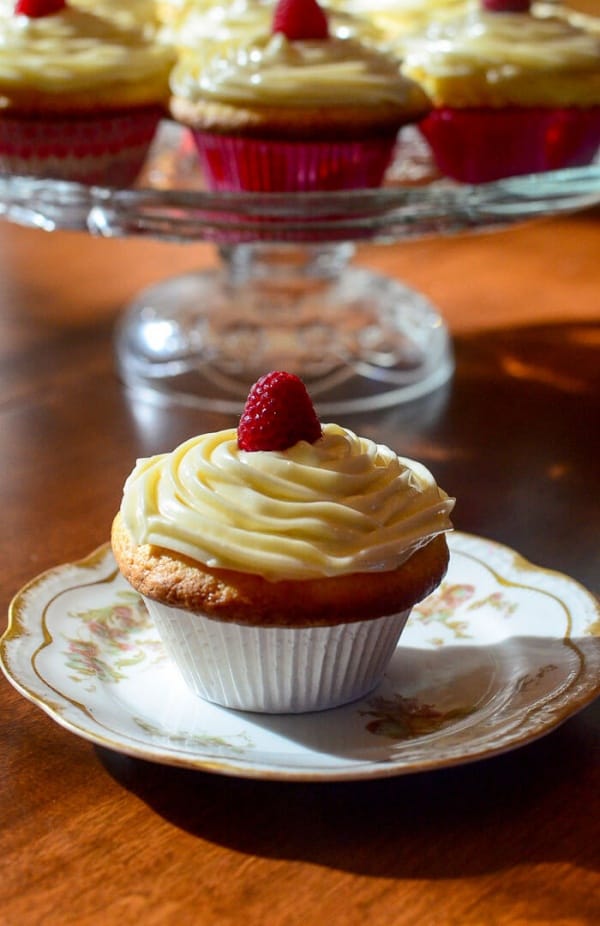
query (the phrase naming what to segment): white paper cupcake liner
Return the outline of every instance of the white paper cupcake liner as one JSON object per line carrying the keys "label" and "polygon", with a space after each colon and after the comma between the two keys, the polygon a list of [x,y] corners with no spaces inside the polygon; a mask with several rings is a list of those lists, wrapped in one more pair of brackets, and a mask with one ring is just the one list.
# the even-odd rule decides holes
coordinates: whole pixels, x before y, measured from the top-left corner
{"label": "white paper cupcake liner", "polygon": [[145,598],[148,610],[154,621],[167,652],[176,664],[189,687],[201,697],[228,708],[269,713],[297,713],[323,710],[356,700],[368,693],[380,682],[410,613],[410,609],[379,619],[322,627],[297,628],[244,626],[216,621],[201,614],[178,609]]}

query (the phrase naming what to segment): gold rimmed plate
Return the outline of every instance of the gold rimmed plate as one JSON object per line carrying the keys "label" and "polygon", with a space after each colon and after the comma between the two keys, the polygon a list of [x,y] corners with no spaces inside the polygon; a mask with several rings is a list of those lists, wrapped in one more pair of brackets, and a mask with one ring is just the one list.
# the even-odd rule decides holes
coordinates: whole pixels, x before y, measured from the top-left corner
{"label": "gold rimmed plate", "polygon": [[12,685],[62,726],[96,744],[148,760],[231,775],[269,779],[314,781],[376,778],[445,767],[503,753],[548,733],[600,694],[600,607],[595,598],[572,578],[531,565],[512,549],[479,537],[456,532],[450,535],[451,560],[448,574],[440,589],[413,611],[381,686],[362,700],[334,710],[302,715],[261,715],[228,710],[202,700],[189,691],[166,654],[141,600],[118,573],[108,543],[78,563],[61,565],[34,579],[11,602],[9,625],[0,643],[0,664]]}

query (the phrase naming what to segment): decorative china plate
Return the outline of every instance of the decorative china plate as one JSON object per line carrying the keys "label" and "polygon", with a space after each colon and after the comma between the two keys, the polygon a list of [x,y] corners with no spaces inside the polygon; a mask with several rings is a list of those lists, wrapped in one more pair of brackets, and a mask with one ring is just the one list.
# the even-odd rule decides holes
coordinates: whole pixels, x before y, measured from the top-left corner
{"label": "decorative china plate", "polygon": [[533,566],[512,550],[489,540],[456,532],[450,535],[451,563],[441,588],[413,611],[382,685],[362,700],[334,710],[302,715],[261,715],[228,710],[203,701],[189,691],[165,653],[143,603],[118,574],[108,543],[78,563],[62,565],[37,577],[16,595],[11,605],[9,626],[0,644],[0,663],[11,684],[64,727],[98,745],[148,760],[237,776],[289,780],[369,779],[444,767],[498,754],[532,741],[555,727],[600,694],[600,606],[594,597],[575,581],[563,575]]}

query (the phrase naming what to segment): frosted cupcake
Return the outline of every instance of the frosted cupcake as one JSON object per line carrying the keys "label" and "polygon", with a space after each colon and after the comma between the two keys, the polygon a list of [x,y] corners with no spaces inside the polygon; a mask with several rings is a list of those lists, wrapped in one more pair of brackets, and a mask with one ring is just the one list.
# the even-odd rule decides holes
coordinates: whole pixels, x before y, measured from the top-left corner
{"label": "frosted cupcake", "polygon": [[[179,49],[192,49],[196,55],[202,55],[207,59],[218,50],[226,50],[249,41],[270,31],[277,0],[232,0],[228,2],[216,3],[205,0],[188,0],[166,20],[161,31],[161,39]],[[332,35],[348,38],[358,38],[381,44],[384,40],[383,33],[369,18],[350,14],[343,9],[328,10],[329,31]]]}
{"label": "frosted cupcake", "polygon": [[252,389],[238,428],[193,437],[171,452],[139,461],[125,483],[121,508],[113,523],[112,546],[121,572],[144,598],[166,647],[191,688],[202,697],[229,707],[254,711],[295,712],[325,709],[361,697],[381,680],[412,607],[437,587],[447,569],[448,551],[445,537],[453,504],[425,467],[342,427],[319,422],[301,381],[289,373],[268,373]]}
{"label": "frosted cupcake", "polygon": [[173,72],[171,110],[173,118],[192,129],[208,185],[213,189],[276,191],[345,189],[379,186],[391,158],[399,128],[420,118],[429,108],[425,93],[413,82],[401,76],[399,59],[355,38],[331,35],[326,15],[315,0],[282,0],[275,9],[271,30],[210,57],[184,52]]}
{"label": "frosted cupcake", "polygon": [[125,3],[121,0],[68,0],[70,6],[84,10],[113,20],[126,28],[133,26],[141,27],[150,35],[156,34],[159,24],[155,0],[129,0]]}
{"label": "frosted cupcake", "polygon": [[122,186],[132,183],[142,166],[168,98],[168,80],[173,61],[172,51],[156,42],[146,21],[125,20],[113,11],[105,15],[57,0],[18,0],[12,12],[0,11],[0,169],[4,172],[72,180],[77,182]]}
{"label": "frosted cupcake", "polygon": [[439,23],[462,12],[471,0],[329,0],[331,7],[335,10],[341,9],[346,12],[369,20],[377,30],[383,42],[400,54],[404,55],[404,44],[407,37],[420,34],[426,30],[432,22]]}
{"label": "frosted cupcake", "polygon": [[482,7],[471,10],[467,15],[430,31],[425,38],[410,43],[404,65],[406,72],[421,83],[435,106],[419,126],[431,147],[438,166],[443,173],[458,180],[477,183],[507,176],[585,165],[593,160],[600,143],[600,37],[559,17],[532,15],[527,0],[483,0]]}

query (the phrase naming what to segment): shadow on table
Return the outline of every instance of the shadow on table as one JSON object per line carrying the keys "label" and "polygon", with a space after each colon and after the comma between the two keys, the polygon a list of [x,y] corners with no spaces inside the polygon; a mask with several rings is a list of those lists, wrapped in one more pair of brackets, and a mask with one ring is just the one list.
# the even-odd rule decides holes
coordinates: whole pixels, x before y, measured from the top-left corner
{"label": "shadow on table", "polygon": [[[269,781],[225,776],[155,764],[97,748],[99,759],[112,777],[170,823],[198,837],[249,855],[309,862],[362,875],[397,878],[449,878],[481,875],[525,862],[567,861],[592,870],[600,870],[600,855],[595,814],[598,780],[600,700],[552,733],[521,748],[493,758],[430,772],[362,781],[316,783]],[[570,803],[569,814],[556,811],[566,798]]]}

